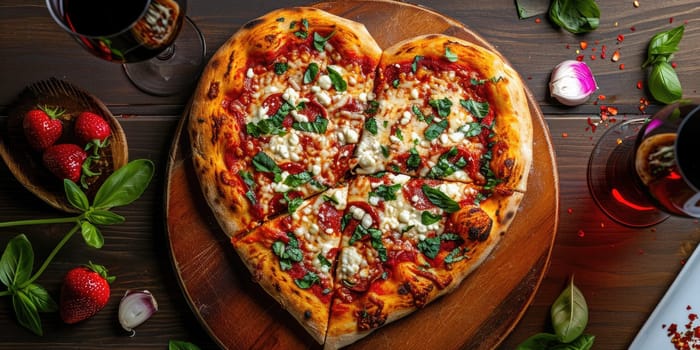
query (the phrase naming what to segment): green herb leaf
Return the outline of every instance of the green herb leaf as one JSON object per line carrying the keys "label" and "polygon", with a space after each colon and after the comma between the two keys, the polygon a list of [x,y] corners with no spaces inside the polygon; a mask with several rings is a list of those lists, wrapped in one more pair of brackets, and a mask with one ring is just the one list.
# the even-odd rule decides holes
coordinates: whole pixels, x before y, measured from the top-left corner
{"label": "green herb leaf", "polygon": [[295,188],[311,181],[312,177],[311,172],[310,174],[307,170],[297,174],[293,174],[288,176],[284,179],[284,184],[290,187]]}
{"label": "green herb leaf", "polygon": [[549,9],[549,16],[552,21],[559,26],[574,34],[590,32],[598,28],[600,20],[600,11],[597,4],[594,0],[553,0]]}
{"label": "green herb leaf", "polygon": [[332,265],[332,264],[322,253],[318,253],[317,258],[318,259],[321,266],[331,267]]}
{"label": "green herb leaf", "polygon": [[380,106],[379,102],[375,100],[372,100],[368,102],[368,106],[366,110],[364,112],[367,116],[371,117],[375,115],[378,111]]}
{"label": "green herb leaf", "polygon": [[101,210],[97,209],[86,212],[86,219],[90,222],[96,225],[109,225],[122,223],[126,220],[124,217],[115,213],[105,210]]}
{"label": "green herb leaf", "polygon": [[295,212],[303,202],[303,198],[302,197],[298,197],[290,198],[288,192],[284,192],[283,195],[284,198],[287,203],[288,211],[291,214]]}
{"label": "green herb leaf", "polygon": [[345,80],[343,79],[341,74],[337,71],[330,67],[327,67],[327,70],[332,83],[336,91],[341,92],[345,91],[347,88],[347,84]]}
{"label": "green herb leaf", "polygon": [[588,309],[586,301],[582,293],[575,285],[572,277],[569,284],[555,301],[552,306],[550,311],[554,330],[558,340],[564,343],[570,343],[582,334],[588,322]]}
{"label": "green herb leaf", "polygon": [[538,333],[526,339],[523,343],[519,344],[516,350],[536,350],[551,349],[560,343],[556,335],[547,333]]}
{"label": "green herb leaf", "polygon": [[441,239],[438,237],[430,237],[418,242],[417,247],[425,256],[431,259],[435,258],[439,252]]}
{"label": "green herb leaf", "polygon": [[326,43],[336,32],[335,29],[334,31],[330,33],[326,38],[322,36],[316,32],[314,34],[314,45],[315,49],[319,51],[323,51]]}
{"label": "green herb leaf", "polygon": [[445,98],[441,99],[437,99],[431,100],[429,101],[429,105],[433,107],[437,110],[439,116],[444,118],[448,116],[450,116],[449,115],[451,111],[451,107],[453,104],[449,98]]}
{"label": "green herb leaf", "polygon": [[97,209],[107,209],[129,204],[140,197],[148,186],[153,176],[155,166],[152,161],[145,159],[137,159],[130,162],[109,176],[99,189],[94,198],[93,207]]}
{"label": "green herb leaf", "polygon": [[303,278],[294,280],[295,284],[300,288],[304,289],[308,289],[309,288],[314,284],[320,283],[320,278],[313,272],[308,271],[306,274]]}
{"label": "green herb leaf", "polygon": [[461,126],[459,129],[465,136],[466,137],[474,137],[479,135],[482,131],[482,127],[480,123],[476,122],[471,122],[473,123],[468,123]]}
{"label": "green herb leaf", "polygon": [[303,253],[299,247],[299,243],[293,233],[286,233],[289,240],[287,244],[282,241],[275,241],[272,245],[272,249],[274,254],[279,257],[280,261],[280,266],[283,271],[286,271],[292,268],[292,264],[295,262],[301,262],[303,259]]}
{"label": "green herb leaf", "polygon": [[489,112],[489,107],[490,107],[488,102],[478,102],[472,99],[467,100],[460,100],[460,104],[476,118],[479,119],[483,119]]}
{"label": "green herb leaf", "polygon": [[194,344],[188,342],[176,340],[170,340],[168,344],[168,350],[200,350],[200,348]]}
{"label": "green herb leaf", "polygon": [[261,172],[272,173],[274,177],[274,182],[281,182],[281,170],[277,164],[264,152],[260,152],[254,156],[252,160],[255,170]]}
{"label": "green herb leaf", "polygon": [[648,87],[653,97],[658,101],[666,104],[670,104],[678,100],[682,97],[682,89],[681,84],[676,72],[668,62],[664,61],[658,63],[653,66],[649,77]]}
{"label": "green herb leaf", "polygon": [[412,147],[409,152],[409,156],[406,163],[408,171],[409,170],[417,170],[420,166],[422,161],[420,156],[416,148]]}
{"label": "green herb leaf", "polygon": [[434,188],[424,184],[421,188],[423,192],[431,203],[444,210],[449,213],[457,212],[460,208],[459,204],[448,196],[438,189]]}
{"label": "green herb leaf", "polygon": [[84,240],[88,246],[99,249],[104,245],[104,239],[99,229],[94,225],[88,221],[81,221],[81,234]]}
{"label": "green herb leaf", "polygon": [[255,186],[255,182],[252,176],[249,172],[241,170],[238,174],[246,185],[248,189],[245,194],[246,198],[253,204],[256,204],[257,200],[254,192]]}
{"label": "green herb leaf", "polygon": [[375,118],[370,117],[366,119],[364,125],[364,129],[374,135],[377,135],[378,131],[378,127],[377,122]]}
{"label": "green herb leaf", "polygon": [[311,83],[315,80],[317,76],[319,71],[319,67],[317,63],[313,62],[311,63],[310,63],[305,72],[303,78],[303,84],[307,84]]}
{"label": "green herb leaf", "polygon": [[18,290],[13,294],[12,299],[13,307],[18,321],[22,326],[28,329],[37,335],[41,336],[43,333],[41,322],[37,308],[30,297],[26,295],[23,290]]}
{"label": "green herb leaf", "polygon": [[415,56],[411,66],[411,71],[414,73],[416,73],[418,66],[419,61],[420,61],[425,57],[421,56],[417,55],[418,56]]}
{"label": "green herb leaf", "polygon": [[320,115],[312,122],[294,122],[291,127],[296,130],[313,133],[320,134],[325,134],[327,130],[327,126],[330,120],[324,118]]}
{"label": "green herb leaf", "polygon": [[524,19],[532,17],[537,15],[546,14],[549,8],[550,0],[516,0],[516,4],[519,18]]}
{"label": "green herb leaf", "polygon": [[[380,261],[385,262],[387,261],[387,252],[382,240],[382,231],[377,229],[370,228],[368,231],[370,235],[370,241],[373,248],[377,251]],[[357,226],[362,226],[361,224]]]}
{"label": "green herb leaf", "polygon": [[438,214],[434,214],[428,211],[423,211],[421,214],[421,222],[422,224],[427,226],[428,225],[434,224],[442,219],[442,215]]}
{"label": "green herb leaf", "polygon": [[445,46],[445,53],[444,57],[450,62],[457,62],[458,58],[458,56],[454,53],[452,52],[448,46]]}
{"label": "green herb leaf", "polygon": [[397,191],[401,188],[401,184],[388,185],[380,184],[375,190],[370,192],[368,196],[376,196],[381,198],[386,201],[393,200],[397,200]]}
{"label": "green herb leaf", "polygon": [[20,234],[9,241],[0,259],[0,282],[9,287],[17,287],[30,279],[34,261],[34,253],[30,242],[24,234]]}
{"label": "green herb leaf", "polygon": [[31,302],[36,308],[38,312],[55,312],[58,308],[56,303],[51,297],[45,288],[37,284],[32,283],[22,289],[25,295]]}
{"label": "green herb leaf", "polygon": [[678,46],[683,36],[685,26],[681,25],[668,31],[661,32],[654,35],[650,41],[648,47],[648,57],[662,55],[668,57],[679,49]]}
{"label": "green herb leaf", "polygon": [[89,206],[89,201],[87,197],[77,184],[67,179],[64,179],[64,191],[66,195],[67,200],[72,206],[82,211],[88,210]]}
{"label": "green herb leaf", "polygon": [[274,70],[275,74],[280,75],[284,74],[288,69],[288,63],[286,62],[276,62],[274,65]]}
{"label": "green herb leaf", "polygon": [[437,123],[432,123],[425,129],[424,134],[425,138],[430,141],[437,139],[447,128],[449,124],[448,123],[447,119],[443,119]]}

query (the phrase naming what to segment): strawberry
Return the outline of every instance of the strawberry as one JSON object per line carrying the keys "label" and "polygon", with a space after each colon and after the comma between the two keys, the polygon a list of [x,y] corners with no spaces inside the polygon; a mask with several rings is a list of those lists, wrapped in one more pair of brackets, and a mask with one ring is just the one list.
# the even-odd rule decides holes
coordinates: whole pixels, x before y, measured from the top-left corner
{"label": "strawberry", "polygon": [[105,141],[111,134],[111,129],[107,121],[100,116],[91,112],[82,112],[77,118],[75,122],[74,129],[75,134],[79,141],[84,145],[91,143],[95,143],[98,147],[102,147],[106,144]]}
{"label": "strawberry", "polygon": [[63,126],[61,120],[57,118],[65,112],[58,107],[52,108],[45,106],[39,106],[27,112],[23,120],[23,128],[26,139],[32,148],[38,151],[42,151],[56,142],[61,137],[63,130]]}
{"label": "strawberry", "polygon": [[62,286],[59,304],[59,312],[62,320],[66,323],[71,324],[79,322],[91,317],[103,308],[107,303],[110,296],[110,288],[109,284],[114,281],[115,276],[108,276],[106,268],[100,265],[96,265],[91,262],[87,265],[78,267],[72,269],[65,275]]}
{"label": "strawberry", "polygon": [[42,158],[44,166],[52,173],[60,179],[68,179],[77,183],[80,179],[83,172],[83,166],[88,156],[84,150],[75,144],[55,144],[46,149],[43,154]]}

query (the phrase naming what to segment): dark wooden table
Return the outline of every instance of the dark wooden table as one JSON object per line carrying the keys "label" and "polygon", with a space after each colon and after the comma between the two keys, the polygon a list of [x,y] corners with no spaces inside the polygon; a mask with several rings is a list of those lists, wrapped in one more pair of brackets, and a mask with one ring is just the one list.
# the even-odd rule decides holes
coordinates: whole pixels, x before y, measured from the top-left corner
{"label": "dark wooden table", "polygon": [[[500,347],[511,350],[530,335],[550,329],[549,308],[572,274],[587,300],[591,314],[586,332],[596,336],[595,349],[626,349],[700,240],[700,227],[696,219],[672,218],[652,228],[630,229],[611,221],[597,208],[587,189],[586,169],[589,153],[609,123],[600,120],[600,105],[617,107],[617,121],[651,114],[660,107],[653,104],[644,112],[640,111],[640,98],[648,97],[648,91],[636,88],[639,80],[646,84],[646,73],[639,67],[646,56],[647,43],[653,34],[686,23],[685,35],[674,60],[686,97],[698,97],[700,66],[694,61],[700,38],[700,8],[695,1],[640,1],[637,8],[632,1],[601,1],[601,26],[591,34],[576,36],[555,28],[545,15],[519,20],[513,0],[471,1],[415,1],[468,25],[495,46],[518,69],[544,113],[554,143],[560,183],[560,218],[556,241],[547,272],[534,299],[517,326]],[[141,199],[116,211],[127,218],[127,223],[103,228],[106,244],[99,250],[89,248],[77,237],[67,244],[39,281],[57,299],[62,275],[73,266],[91,260],[107,266],[117,278],[109,304],[91,320],[72,326],[63,324],[56,313],[42,315],[44,337],[35,336],[17,324],[9,297],[0,298],[0,349],[165,348],[169,339],[187,340],[205,348],[217,347],[198,322],[182,294],[169,257],[163,205],[164,178],[171,141],[191,90],[169,97],[154,97],[138,91],[127,80],[119,66],[91,57],[52,21],[42,0],[0,0],[0,118],[6,118],[7,108],[24,87],[36,81],[54,77],[73,83],[99,97],[119,119],[128,137],[130,159],[149,158],[158,165],[153,183]],[[210,56],[241,24],[276,7],[311,4],[311,1],[205,1],[190,2],[188,12],[205,36]],[[592,67],[605,100],[593,100],[576,108],[563,108],[549,98],[547,85],[551,70],[558,62],[580,56]],[[23,189],[4,164],[0,166],[0,221],[64,216]],[[131,337],[122,332],[117,321],[117,302],[126,289],[150,289],[158,299],[160,311]],[[70,226],[57,225],[0,229],[0,248],[18,233],[26,233],[33,244],[38,259],[42,261]],[[618,62],[610,60],[616,49],[622,54]],[[588,43],[586,50],[579,49],[581,40]],[[605,46],[606,58],[600,58]]]}

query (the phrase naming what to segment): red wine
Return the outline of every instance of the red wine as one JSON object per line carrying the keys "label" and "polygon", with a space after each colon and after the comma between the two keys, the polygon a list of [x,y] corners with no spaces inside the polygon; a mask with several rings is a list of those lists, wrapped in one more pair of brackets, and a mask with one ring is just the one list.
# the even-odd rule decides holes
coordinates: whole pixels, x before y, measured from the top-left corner
{"label": "red wine", "polygon": [[700,148],[700,114],[700,106],[693,104],[672,108],[667,108],[656,114],[654,118],[646,125],[640,134],[637,144],[635,159],[635,169],[642,186],[656,203],[669,213],[681,216],[700,217],[700,170],[697,160],[697,152]]}
{"label": "red wine", "polygon": [[84,0],[64,0],[63,3],[65,23],[76,33],[87,36],[110,36],[116,34],[128,28],[142,16],[148,5],[149,1],[145,0],[139,1],[134,0],[126,1],[106,1]]}
{"label": "red wine", "polygon": [[120,62],[135,62],[149,59],[159,54],[173,42],[182,24],[186,4],[184,0],[139,0],[117,1],[73,0],[49,0],[49,6],[55,18],[72,33],[75,39],[89,51],[97,56],[106,60]]}

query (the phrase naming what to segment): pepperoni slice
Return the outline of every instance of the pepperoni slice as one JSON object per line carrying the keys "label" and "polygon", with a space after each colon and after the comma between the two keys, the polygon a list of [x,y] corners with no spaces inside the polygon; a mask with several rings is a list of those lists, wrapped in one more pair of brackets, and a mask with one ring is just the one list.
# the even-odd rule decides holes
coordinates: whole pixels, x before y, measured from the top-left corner
{"label": "pepperoni slice", "polygon": [[310,122],[315,120],[319,117],[323,117],[321,118],[327,119],[327,112],[324,107],[314,100],[309,100],[311,101],[304,102],[303,108],[297,112],[300,114],[307,116]]}
{"label": "pepperoni slice", "polygon": [[340,232],[340,227],[342,215],[335,207],[331,202],[325,201],[319,208],[318,214],[319,226],[321,230],[325,233],[327,229],[331,229],[334,232]]}
{"label": "pepperoni slice", "polygon": [[406,201],[412,204],[413,207],[420,210],[424,210],[436,207],[427,197],[424,193],[422,189],[423,184],[431,185],[438,185],[433,181],[426,180],[420,179],[411,179],[406,185],[402,187],[402,193]]}

